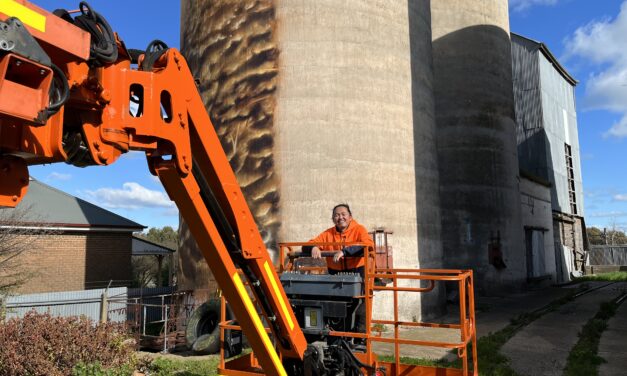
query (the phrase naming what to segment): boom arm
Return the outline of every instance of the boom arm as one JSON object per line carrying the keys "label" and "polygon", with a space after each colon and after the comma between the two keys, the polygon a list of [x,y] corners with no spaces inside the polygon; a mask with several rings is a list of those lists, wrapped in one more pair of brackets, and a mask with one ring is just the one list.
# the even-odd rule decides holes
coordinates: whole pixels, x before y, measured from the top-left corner
{"label": "boom arm", "polygon": [[[106,21],[82,2],[81,10],[85,18],[94,22],[104,41],[72,24],[73,18],[61,12],[62,19],[25,1],[6,0],[0,3],[0,147],[0,206],[15,206],[25,194],[28,186],[28,165],[64,161],[81,167],[91,165],[109,165],[130,149],[145,151],[150,171],[159,177],[169,196],[179,208],[265,372],[272,375],[286,375],[285,370],[247,291],[246,280],[270,327],[282,357],[302,359],[307,345],[258,230],[202,101],[185,59],[176,49],[168,49],[162,44],[153,44],[138,59],[138,69],[132,68],[132,55],[118,38],[108,38]],[[116,58],[94,55],[95,46],[105,50],[110,43],[117,54]]]}

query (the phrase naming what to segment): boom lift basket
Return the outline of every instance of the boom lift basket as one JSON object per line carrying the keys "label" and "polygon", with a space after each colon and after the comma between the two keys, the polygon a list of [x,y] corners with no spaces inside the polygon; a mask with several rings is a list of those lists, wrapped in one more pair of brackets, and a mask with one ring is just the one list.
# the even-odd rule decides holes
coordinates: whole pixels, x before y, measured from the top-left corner
{"label": "boom lift basket", "polygon": [[[445,375],[459,376],[478,375],[473,278],[472,270],[422,269],[394,269],[375,266],[376,250],[368,246],[365,259],[364,297],[366,305],[366,333],[329,331],[328,337],[363,338],[366,344],[365,352],[354,352],[355,357],[361,362],[372,367],[370,370],[362,369],[363,375],[404,375],[408,376]],[[399,303],[401,293],[430,293],[439,282],[443,286],[444,282],[456,283],[459,290],[459,319],[453,323],[441,323],[406,321],[400,320]],[[401,346],[425,346],[456,350],[462,368],[452,368],[407,364],[401,363]],[[294,251],[304,245],[328,245],[331,243],[279,243],[279,276],[283,273],[311,273],[314,278],[324,277],[319,274],[324,267],[306,267],[296,270],[296,259],[303,256],[300,251]],[[264,374],[253,352],[227,361],[221,348],[218,372],[222,375],[253,375]],[[454,342],[419,340],[402,337],[401,329],[413,327],[453,329],[459,333],[459,340]],[[375,292],[392,294],[394,303],[393,320],[376,319],[372,317],[373,300]],[[373,346],[376,342],[392,344],[394,350],[392,356],[382,357],[374,352]],[[223,314],[220,326],[222,339],[226,330],[239,330],[232,320],[226,320]],[[385,335],[372,327],[390,326],[392,330]],[[406,281],[421,281],[425,287],[412,287],[418,284]],[[383,286],[381,280],[388,282]],[[361,245],[356,243],[344,245]]]}

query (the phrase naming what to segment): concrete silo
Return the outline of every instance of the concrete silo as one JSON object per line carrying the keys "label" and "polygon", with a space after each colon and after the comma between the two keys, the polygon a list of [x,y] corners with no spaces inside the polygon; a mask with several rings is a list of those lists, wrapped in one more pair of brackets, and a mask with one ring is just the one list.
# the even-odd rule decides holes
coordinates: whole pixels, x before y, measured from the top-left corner
{"label": "concrete silo", "polygon": [[511,45],[509,33],[508,4],[507,0],[488,0],[477,2],[453,0],[439,0],[431,2],[433,45],[434,82],[436,105],[437,140],[442,210],[442,233],[445,267],[471,268],[475,270],[478,289],[484,291],[521,287],[526,278],[526,271],[518,181],[519,173],[515,134],[511,55]]}
{"label": "concrete silo", "polygon": [[[268,247],[275,248],[276,241],[306,241],[331,225],[331,207],[340,202],[350,203],[355,219],[370,229],[381,225],[393,229],[394,265],[408,267],[439,267],[441,262],[440,222],[432,79],[429,1],[299,1],[261,0],[225,1],[182,2],[182,49],[194,73],[200,78],[203,97]],[[197,263],[182,266],[181,281],[194,288],[195,275],[205,273],[201,257],[182,256]],[[410,318],[421,317],[416,296],[403,300]],[[438,292],[425,297],[424,310],[431,312],[440,300]],[[183,246],[183,252],[193,252],[189,246]]]}

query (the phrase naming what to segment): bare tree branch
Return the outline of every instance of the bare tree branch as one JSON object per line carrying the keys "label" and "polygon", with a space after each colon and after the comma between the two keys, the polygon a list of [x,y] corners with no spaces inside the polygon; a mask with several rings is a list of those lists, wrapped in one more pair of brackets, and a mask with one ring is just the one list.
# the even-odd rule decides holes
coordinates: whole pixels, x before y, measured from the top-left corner
{"label": "bare tree branch", "polygon": [[48,229],[43,221],[34,219],[28,215],[32,207],[19,207],[17,208],[0,208],[0,297],[9,294],[13,292],[34,276],[33,272],[28,270],[27,265],[24,264],[24,254],[37,251],[37,242],[46,237],[54,234],[56,231]]}

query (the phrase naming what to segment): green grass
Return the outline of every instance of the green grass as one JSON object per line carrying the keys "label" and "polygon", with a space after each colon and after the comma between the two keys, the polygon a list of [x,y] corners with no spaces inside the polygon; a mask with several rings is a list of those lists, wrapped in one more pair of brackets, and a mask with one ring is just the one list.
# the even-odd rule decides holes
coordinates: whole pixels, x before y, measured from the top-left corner
{"label": "green grass", "polygon": [[[477,346],[479,373],[482,376],[520,376],[510,367],[508,358],[501,354],[500,350],[504,344],[523,328],[532,322],[545,314],[553,311],[562,305],[572,301],[577,293],[587,289],[588,285],[582,284],[579,288],[571,292],[567,295],[554,301],[542,308],[532,312],[522,314],[511,320],[510,324],[501,330],[482,337],[477,340]],[[439,360],[401,357],[401,363],[427,366],[453,368],[462,368],[461,359],[450,362]],[[385,361],[394,362],[394,356],[381,356],[380,359]],[[469,363],[471,363],[472,355],[470,345],[467,350],[468,350]],[[468,367],[472,370],[472,363]]]}
{"label": "green grass", "polygon": [[98,363],[87,364],[83,363],[80,363],[72,369],[72,376],[123,376],[132,375],[135,368],[133,364],[128,364],[117,367],[109,368],[104,368]]}
{"label": "green grass", "polygon": [[576,282],[583,281],[606,281],[619,282],[623,281],[623,282],[627,281],[627,272],[621,271],[613,272],[595,274],[593,275],[585,276],[575,279]]}
{"label": "green grass", "polygon": [[[438,360],[419,358],[404,357],[400,357],[400,363],[404,364],[424,366],[439,367],[455,368],[453,364],[449,362],[442,360]],[[391,362],[391,363],[395,362],[394,356],[390,355],[377,356],[380,361]]]}
{"label": "green grass", "polygon": [[610,302],[605,302],[601,304],[600,309],[596,315],[588,321],[579,334],[579,339],[577,343],[570,351],[564,371],[564,376],[591,376],[598,375],[598,367],[605,361],[602,357],[598,356],[598,347],[601,336],[607,327],[609,319],[614,316],[618,307],[618,298]]}
{"label": "green grass", "polygon": [[184,376],[204,376],[217,375],[217,369],[219,361],[219,356],[213,356],[207,359],[199,360],[184,359],[180,360],[169,359],[164,357],[158,357],[145,366],[147,373],[153,376],[167,376],[171,375]]}

